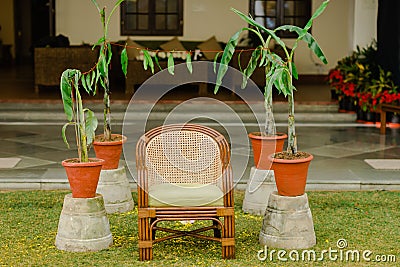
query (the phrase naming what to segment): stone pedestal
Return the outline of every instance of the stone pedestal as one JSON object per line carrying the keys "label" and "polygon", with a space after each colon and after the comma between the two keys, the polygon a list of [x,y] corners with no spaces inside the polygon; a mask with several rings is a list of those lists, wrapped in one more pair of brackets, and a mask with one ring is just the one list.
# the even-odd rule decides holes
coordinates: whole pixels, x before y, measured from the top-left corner
{"label": "stone pedestal", "polygon": [[272,192],[277,190],[274,177],[274,172],[271,170],[262,170],[252,167],[250,172],[250,176],[247,184],[244,198],[242,206],[242,210],[247,213],[255,215],[264,215],[268,202],[269,196]]}
{"label": "stone pedestal", "polygon": [[97,251],[106,249],[112,245],[113,241],[108,220],[104,206],[104,201],[102,196],[98,194],[93,198],[73,198],[71,194],[67,194],[64,199],[63,208],[59,219],[58,230],[56,237],[55,244],[58,249],[73,252],[80,252]]}
{"label": "stone pedestal", "polygon": [[269,247],[287,249],[306,249],[316,245],[316,239],[311,211],[309,207],[307,195],[303,194],[302,196],[292,197],[281,196],[275,191],[270,195],[263,222],[262,228],[259,237],[259,241],[261,245],[266,245]]}
{"label": "stone pedestal", "polygon": [[121,213],[130,211],[134,208],[134,204],[131,191],[129,182],[127,178],[125,167],[120,167],[120,168],[108,170],[101,170],[99,181],[97,188],[97,193],[103,195],[106,212],[109,214],[116,213]]}

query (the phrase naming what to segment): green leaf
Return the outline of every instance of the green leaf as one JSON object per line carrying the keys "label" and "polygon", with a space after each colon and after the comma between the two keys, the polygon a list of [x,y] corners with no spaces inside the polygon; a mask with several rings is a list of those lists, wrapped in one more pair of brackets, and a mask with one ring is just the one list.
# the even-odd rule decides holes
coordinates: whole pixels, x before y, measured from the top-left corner
{"label": "green leaf", "polygon": [[85,125],[85,130],[87,137],[87,145],[89,146],[93,141],[95,136],[95,132],[97,128],[98,124],[98,122],[97,118],[94,114],[94,112],[88,109],[84,109],[84,112],[86,112]]}
{"label": "green leaf", "polygon": [[168,68],[168,72],[172,75],[174,75],[174,62],[173,53],[170,53],[168,57],[168,62],[167,64]]}
{"label": "green leaf", "polygon": [[269,29],[258,23],[248,16],[245,15],[241,12],[233,8],[230,9],[235,12],[238,16],[249,24],[253,26],[258,29],[263,31],[270,35],[278,44],[284,48],[286,47],[285,43],[275,34],[275,32]]}
{"label": "green leaf", "polygon": [[[120,5],[123,1],[126,1],[124,0],[118,0],[115,4],[113,9],[114,9]],[[92,1],[93,1],[94,0],[92,0]]]}
{"label": "green leaf", "polygon": [[261,49],[261,53],[259,67],[266,66],[266,64],[268,64],[267,58],[267,54],[268,52],[263,48]]}
{"label": "green leaf", "polygon": [[74,123],[76,122],[69,122],[65,124],[64,124],[62,128],[62,136],[63,140],[69,150],[70,146],[67,140],[66,135],[66,130],[67,126],[72,125],[76,124]]}
{"label": "green leaf", "polygon": [[81,83],[84,88],[86,92],[90,94],[90,90],[89,92],[87,85],[86,84],[86,79],[85,75],[82,75],[81,78]]}
{"label": "green leaf", "polygon": [[191,54],[188,52],[186,56],[186,65],[188,70],[192,75],[193,69],[191,58]]}
{"label": "green leaf", "polygon": [[241,57],[243,50],[240,50],[240,51],[237,57],[239,70],[240,72],[244,72],[243,71],[241,64]]}
{"label": "green leaf", "polygon": [[[323,52],[317,42],[314,38],[310,33],[306,32],[300,40],[306,42],[308,46],[311,50],[324,64],[328,63],[326,58]],[[287,30],[292,32],[296,32],[300,39],[301,34],[303,34],[303,29],[296,26],[290,25],[283,25],[279,27],[275,30]],[[293,48],[295,48],[294,46],[291,51],[294,51]]]}
{"label": "green leaf", "polygon": [[107,43],[107,67],[110,63],[112,58],[112,53],[111,44],[109,43]]}
{"label": "green leaf", "polygon": [[96,0],[92,0],[92,1],[96,7],[99,13],[101,12],[101,10]]}
{"label": "green leaf", "polygon": [[[266,92],[270,92],[272,89],[272,87],[277,79],[281,74],[281,70],[279,69],[277,69],[273,72],[271,72],[271,75],[267,77],[266,78],[266,83],[265,90],[264,94],[266,95]],[[278,90],[278,92],[280,92],[279,88],[277,88]]]}
{"label": "green leaf", "polygon": [[262,46],[258,46],[252,53],[251,57],[246,68],[243,71],[243,75],[242,88],[245,88],[248,80],[255,70],[258,64],[257,64],[263,50],[263,48]]}
{"label": "green leaf", "polygon": [[96,75],[95,82],[96,90],[97,92],[98,81],[100,80],[101,82],[100,76],[101,78],[101,75],[97,67],[96,71]]}
{"label": "green leaf", "polygon": [[147,70],[148,68],[148,59],[145,55],[145,51],[147,50],[140,50],[142,51],[144,56],[143,59],[143,66],[144,70]]}
{"label": "green leaf", "polygon": [[330,0],[326,0],[319,6],[310,19],[307,23],[305,27],[304,26],[304,31],[308,31],[311,27],[314,20],[320,15],[321,15],[326,8]]}
{"label": "green leaf", "polygon": [[292,75],[297,81],[298,77],[298,74],[297,69],[294,63],[292,61]]}
{"label": "green leaf", "polygon": [[102,77],[106,77],[106,71],[107,67],[105,66],[107,66],[106,61],[104,54],[100,54],[99,58],[99,62],[98,63],[97,68],[99,71]]}
{"label": "green leaf", "polygon": [[97,72],[96,71],[92,71],[92,75],[90,85],[93,86],[94,84],[95,78],[96,80]]}
{"label": "green leaf", "polygon": [[233,55],[235,51],[236,46],[237,46],[240,34],[244,29],[241,29],[233,35],[225,46],[218,70],[215,87],[214,89],[214,93],[217,93],[220,86],[221,86],[223,77],[224,77],[228,69],[228,65],[231,60]]}
{"label": "green leaf", "polygon": [[98,43],[96,43],[92,46],[92,50],[97,46],[98,46],[104,43],[105,42],[105,38],[103,37],[102,37],[96,42]]}
{"label": "green leaf", "polygon": [[150,68],[152,73],[154,74],[154,64],[152,58],[147,50],[142,50],[144,55],[144,61],[143,59],[144,68],[146,71],[149,66]]}
{"label": "green leaf", "polygon": [[73,79],[76,75],[80,76],[80,71],[78,70],[72,69],[68,69],[63,72],[61,76],[60,87],[63,103],[64,109],[64,113],[66,114],[68,121],[72,121],[73,117],[73,99],[72,97]]}
{"label": "green leaf", "polygon": [[278,79],[278,83],[280,87],[282,92],[283,92],[285,96],[289,95],[291,92],[290,73],[288,69],[284,67],[281,75]]}
{"label": "green leaf", "polygon": [[88,88],[88,93],[93,93],[94,96],[96,92],[94,91],[93,90],[91,84],[91,73],[87,73],[85,76],[86,80],[86,84]]}
{"label": "green leaf", "polygon": [[159,70],[162,70],[162,68],[160,64],[159,65],[159,61],[157,55],[154,56],[154,61],[157,66],[158,66]]}
{"label": "green leaf", "polygon": [[214,60],[213,66],[214,72],[215,74],[216,72],[217,63],[217,59],[218,59],[220,54],[222,53],[220,52],[219,52],[215,55]]}
{"label": "green leaf", "polygon": [[104,81],[101,77],[99,80],[102,87],[106,90],[106,86]]}
{"label": "green leaf", "polygon": [[121,53],[121,67],[125,77],[127,76],[128,59],[127,50],[126,51],[126,46],[125,46]]}

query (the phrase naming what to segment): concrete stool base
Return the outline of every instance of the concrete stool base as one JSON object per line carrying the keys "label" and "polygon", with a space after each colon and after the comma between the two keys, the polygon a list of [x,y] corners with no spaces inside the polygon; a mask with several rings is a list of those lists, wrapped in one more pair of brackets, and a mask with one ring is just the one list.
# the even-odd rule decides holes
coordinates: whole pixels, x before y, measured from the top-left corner
{"label": "concrete stool base", "polygon": [[115,169],[107,170],[101,170],[99,181],[97,188],[97,193],[103,195],[106,212],[109,214],[116,213],[121,213],[130,211],[134,209],[134,204],[131,191],[129,182],[127,178],[125,167]]}
{"label": "concrete stool base", "polygon": [[271,170],[260,170],[253,166],[250,172],[250,177],[247,183],[245,194],[242,206],[242,210],[246,213],[257,215],[264,215],[268,202],[269,196],[272,192],[277,190],[274,177],[274,172]]}
{"label": "concrete stool base", "polygon": [[63,208],[59,219],[58,230],[56,237],[55,244],[58,249],[73,252],[82,252],[97,251],[106,249],[112,245],[113,241],[108,220],[104,206],[104,201],[102,196],[98,194],[93,198],[73,198],[71,194],[67,194],[64,199]]}
{"label": "concrete stool base", "polygon": [[307,195],[303,194],[302,196],[292,197],[281,196],[275,191],[270,194],[268,205],[264,216],[262,228],[259,237],[259,241],[261,245],[265,245],[269,247],[287,249],[306,249],[316,245],[316,239],[311,211],[309,207]]}

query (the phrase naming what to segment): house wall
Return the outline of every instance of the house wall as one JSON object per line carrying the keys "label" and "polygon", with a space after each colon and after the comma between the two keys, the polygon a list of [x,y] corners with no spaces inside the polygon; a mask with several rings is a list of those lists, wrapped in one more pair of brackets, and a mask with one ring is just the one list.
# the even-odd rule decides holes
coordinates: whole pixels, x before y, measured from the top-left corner
{"label": "house wall", "polygon": [[356,50],[357,46],[364,47],[370,44],[375,39],[376,41],[377,33],[377,18],[378,4],[378,0],[356,0],[354,9],[358,12],[354,12],[354,24],[353,33],[354,39],[353,46],[353,50]]}
{"label": "house wall", "polygon": [[[328,64],[326,66],[310,51],[305,42],[301,42],[296,51],[294,60],[299,73],[302,74],[325,74],[336,65],[337,61],[345,56],[349,55],[352,51],[354,39],[354,34],[353,30],[354,26],[354,0],[331,0],[327,8],[314,22],[311,33],[317,41],[328,60]],[[312,3],[314,12],[324,0],[313,0]],[[290,43],[294,43],[290,40],[286,40]]]}
{"label": "house wall", "polygon": [[[377,0],[331,0],[327,9],[316,21],[312,29],[312,33],[322,48],[328,59],[328,65],[321,65],[316,57],[311,54],[305,44],[301,43],[295,56],[295,62],[300,74],[326,74],[330,68],[334,67],[339,59],[350,54],[357,45],[363,46],[370,43],[372,39],[376,38],[376,28]],[[240,28],[246,26],[234,13],[230,11],[230,6],[247,13],[248,11],[248,1],[240,0],[184,0],[184,35],[179,39],[186,40],[204,40],[213,35],[219,40],[225,42]],[[71,44],[76,45],[84,43],[94,44],[101,35],[101,27],[99,15],[90,0],[56,0],[56,34],[62,34],[69,37]],[[13,8],[13,0],[0,0],[0,24],[2,28],[0,35],[4,43],[15,46]],[[109,40],[122,40],[128,37],[120,35],[119,22],[120,16],[119,7],[111,19],[109,34]],[[98,0],[100,6],[106,5],[109,13],[115,0]],[[131,38],[136,40],[150,39],[169,40],[170,36],[158,37],[144,37],[134,36]],[[313,9],[317,8],[323,0],[313,0]],[[294,42],[287,39],[289,46]]]}
{"label": "house wall", "polygon": [[[248,5],[247,1],[239,0],[200,0],[184,0],[184,29],[183,36],[178,38],[182,40],[206,40],[214,34],[218,40],[225,41],[240,27],[245,25],[235,17],[237,16],[228,8],[233,7],[246,13],[248,12]],[[93,43],[98,39],[101,34],[101,28],[100,19],[97,11],[91,1],[73,0],[56,0],[56,33],[68,36],[72,44]],[[111,18],[109,33],[109,39],[114,40],[126,39],[128,37],[120,35],[120,13],[119,7]],[[143,36],[133,36],[137,40],[168,40],[172,36],[159,36],[155,37]],[[115,1],[113,0],[97,0],[100,6],[106,6],[106,11],[110,12]]]}

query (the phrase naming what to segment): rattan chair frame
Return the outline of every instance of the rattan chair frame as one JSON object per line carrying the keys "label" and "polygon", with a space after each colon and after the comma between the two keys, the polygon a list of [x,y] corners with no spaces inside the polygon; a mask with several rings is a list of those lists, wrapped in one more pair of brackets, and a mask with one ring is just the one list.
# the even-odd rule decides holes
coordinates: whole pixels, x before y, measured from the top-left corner
{"label": "rattan chair frame", "polygon": [[[188,236],[208,240],[220,242],[222,247],[222,259],[228,259],[235,258],[235,234],[234,211],[233,182],[232,170],[230,162],[230,146],[222,134],[215,130],[205,126],[194,124],[171,124],[157,127],[144,134],[138,141],[136,149],[137,180],[138,200],[138,230],[139,260],[144,261],[153,259],[153,244],[163,241],[184,236]],[[177,207],[170,206],[164,207],[149,207],[149,202],[147,173],[147,169],[145,160],[146,154],[146,148],[149,142],[155,137],[163,133],[170,132],[179,132],[182,131],[193,131],[201,133],[212,138],[218,146],[222,168],[222,178],[223,206]],[[204,220],[211,221],[212,225],[190,231],[183,231],[162,227],[158,227],[157,223],[163,221],[181,221],[184,220]],[[162,231],[171,234],[163,237],[156,238],[156,231]],[[203,231],[214,230],[214,236],[207,236],[202,234]]]}

